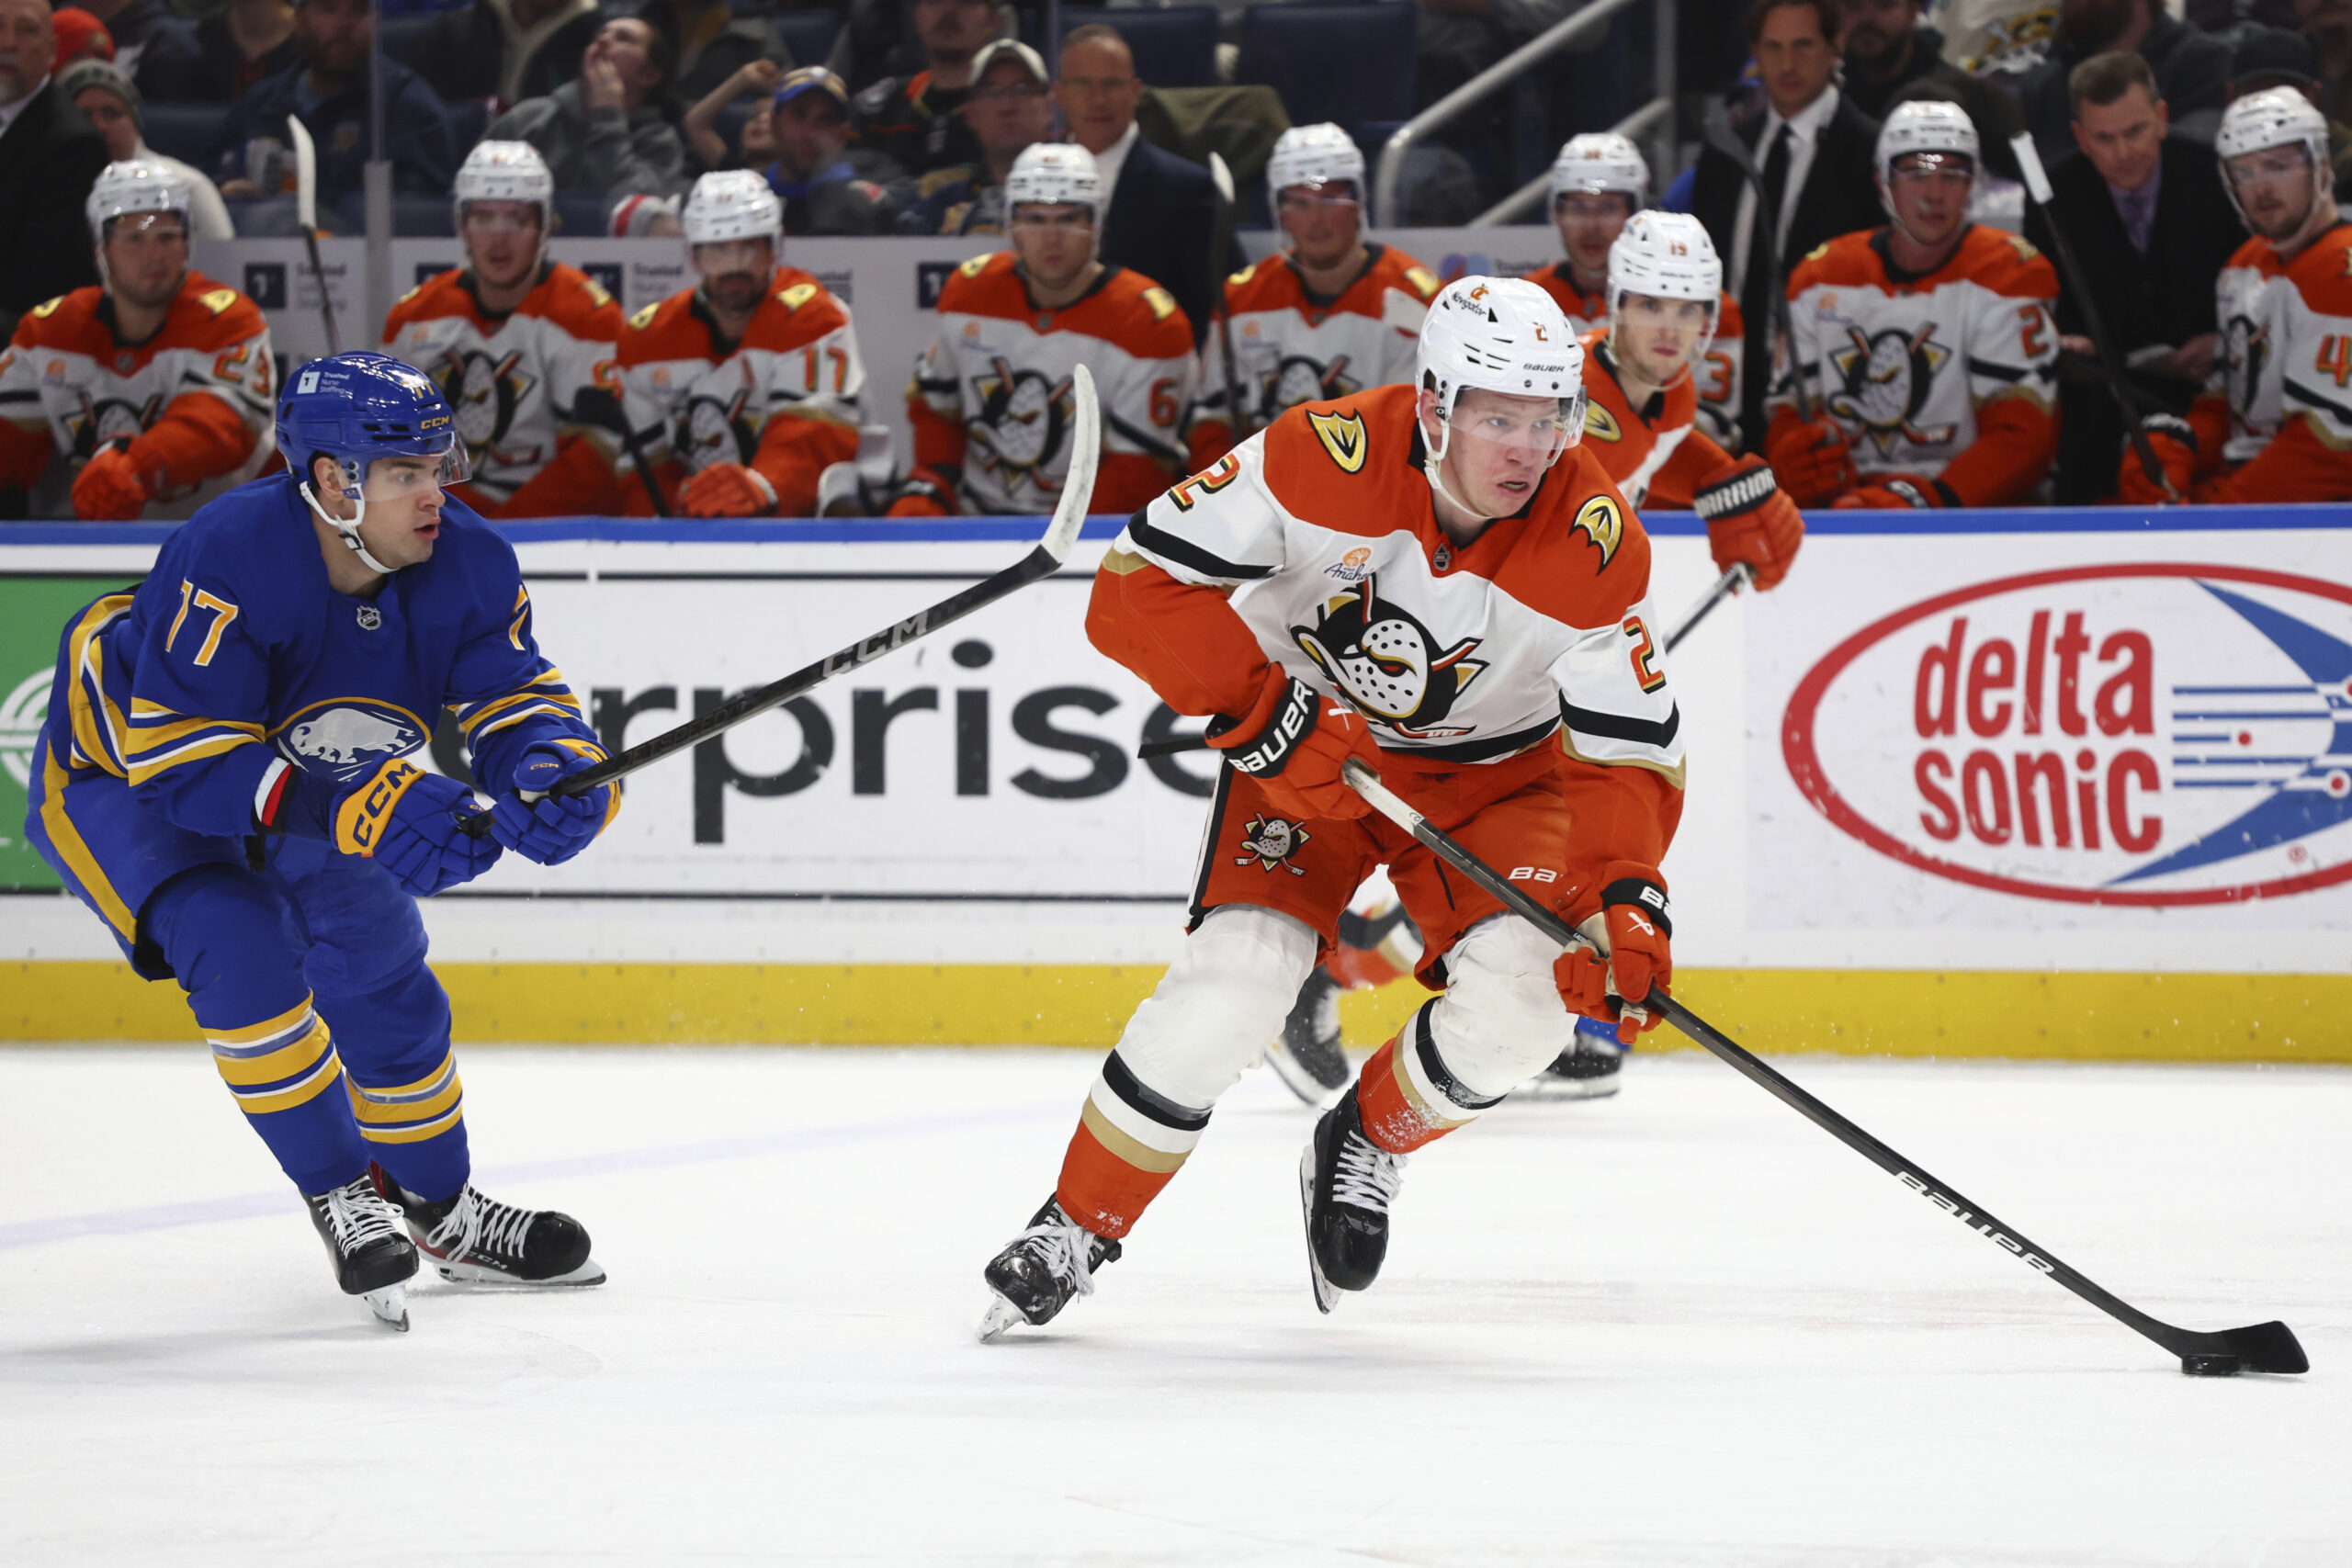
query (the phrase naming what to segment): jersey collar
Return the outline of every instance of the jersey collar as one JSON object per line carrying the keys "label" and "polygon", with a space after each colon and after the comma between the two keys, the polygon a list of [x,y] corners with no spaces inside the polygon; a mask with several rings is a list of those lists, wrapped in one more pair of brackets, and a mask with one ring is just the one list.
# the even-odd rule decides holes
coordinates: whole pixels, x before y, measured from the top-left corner
{"label": "jersey collar", "polygon": [[[1608,341],[1605,335],[1594,347],[1592,352],[1621,392],[1624,393],[1624,386]],[[1653,426],[1665,411],[1664,390],[1655,390],[1640,409],[1634,411],[1645,425]]]}
{"label": "jersey collar", "polygon": [[1385,248],[1377,243],[1365,242],[1366,257],[1363,265],[1338,292],[1328,296],[1318,294],[1308,286],[1304,269],[1298,265],[1294,252],[1286,250],[1282,253],[1283,263],[1293,273],[1308,305],[1314,310],[1327,311],[1332,309],[1376,267]]}
{"label": "jersey collar", "polygon": [[1972,220],[1962,228],[1950,253],[1938,266],[1926,272],[1912,273],[1900,268],[1893,258],[1891,251],[1892,226],[1883,226],[1872,233],[1868,243],[1870,247],[1880,258],[1890,281],[1899,285],[1909,286],[1939,275],[1951,265],[1965,246],[1976,225]]}

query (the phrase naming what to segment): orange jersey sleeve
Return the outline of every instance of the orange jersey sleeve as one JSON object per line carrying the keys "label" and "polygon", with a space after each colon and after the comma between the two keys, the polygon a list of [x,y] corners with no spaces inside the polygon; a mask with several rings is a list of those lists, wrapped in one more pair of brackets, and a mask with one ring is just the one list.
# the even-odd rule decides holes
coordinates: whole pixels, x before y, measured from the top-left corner
{"label": "orange jersey sleeve", "polygon": [[1253,633],[1230,606],[1226,592],[1216,587],[1186,584],[1141,557],[1115,549],[1107,556],[1095,579],[1085,625],[1092,646],[1144,680],[1173,710],[1191,716],[1247,714],[1264,683],[1269,664]]}
{"label": "orange jersey sleeve", "polygon": [[2035,398],[2003,397],[1986,401],[1977,409],[1978,438],[1949,461],[1939,478],[1966,507],[2010,505],[2045,476],[2057,455],[2058,427],[2056,413]]}
{"label": "orange jersey sleeve", "polygon": [[[2199,503],[2273,503],[2340,502],[2352,499],[2352,452],[2332,444],[2321,432],[2316,416],[2305,412],[2290,414],[2259,454],[2232,473],[2216,475],[2197,484],[2190,492],[2191,501]],[[2200,432],[2199,453],[2204,449]]]}
{"label": "orange jersey sleeve", "polygon": [[[502,504],[493,506],[478,500],[474,505],[487,516],[511,518],[611,514],[620,509],[615,469],[596,442],[578,436],[561,438],[556,456]],[[645,501],[639,485],[639,500]]]}

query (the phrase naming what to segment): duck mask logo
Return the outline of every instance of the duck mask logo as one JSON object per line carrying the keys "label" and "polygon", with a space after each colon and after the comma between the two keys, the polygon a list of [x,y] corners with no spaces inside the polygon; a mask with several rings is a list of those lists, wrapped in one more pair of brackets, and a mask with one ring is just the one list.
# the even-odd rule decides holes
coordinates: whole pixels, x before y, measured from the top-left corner
{"label": "duck mask logo", "polygon": [[1365,578],[1351,593],[1330,599],[1318,613],[1316,626],[1292,626],[1293,639],[1365,715],[1404,739],[1423,739],[1465,735],[1473,727],[1442,725],[1460,694],[1487,665],[1468,657],[1482,642],[1474,637],[1441,650],[1437,637],[1408,611],[1378,597],[1376,574]]}

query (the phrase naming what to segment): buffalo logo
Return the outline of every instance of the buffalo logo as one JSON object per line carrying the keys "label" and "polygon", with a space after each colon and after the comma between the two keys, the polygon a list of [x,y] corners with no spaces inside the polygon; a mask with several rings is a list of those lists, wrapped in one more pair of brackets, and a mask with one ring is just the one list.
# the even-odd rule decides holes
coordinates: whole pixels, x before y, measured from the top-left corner
{"label": "buffalo logo", "polygon": [[1035,370],[1017,369],[1001,356],[992,359],[990,372],[974,381],[980,404],[973,434],[988,450],[979,459],[982,468],[1001,475],[1008,483],[1024,477],[1047,489],[1040,472],[1063,452],[1074,422],[1073,378],[1065,377],[1057,381]]}
{"label": "buffalo logo", "polygon": [[370,631],[379,629],[383,622],[380,610],[373,604],[360,604],[356,610],[356,623],[361,629]]}
{"label": "buffalo logo", "polygon": [[1300,355],[1282,357],[1271,377],[1261,378],[1265,407],[1271,412],[1280,412],[1303,403],[1337,400],[1361,389],[1361,382],[1345,374],[1351,357],[1342,354],[1326,365]]}
{"label": "buffalo logo", "polygon": [[2222,329],[2223,354],[2233,423],[2243,427],[2242,412],[2253,409],[2269,355],[2269,333],[2267,321],[2258,322],[2243,313],[2233,315]]}
{"label": "buffalo logo", "polygon": [[1584,532],[1601,553],[1603,568],[1608,565],[1622,542],[1623,528],[1623,513],[1614,501],[1606,495],[1596,495],[1585,502],[1571,521],[1571,529]]}
{"label": "buffalo logo", "polygon": [[1588,402],[1585,418],[1585,434],[1591,438],[1613,443],[1623,440],[1622,429],[1610,412],[1597,402]]}
{"label": "buffalo logo", "polygon": [[136,404],[115,399],[92,400],[86,393],[81,396],[79,412],[65,416],[74,455],[85,458],[111,441],[136,436],[151,426],[165,403],[162,393],[151,394],[143,402]]}
{"label": "buffalo logo", "polygon": [[427,731],[413,716],[387,704],[351,699],[320,705],[298,715],[279,730],[276,740],[283,756],[307,772],[323,773],[343,783],[355,779],[386,761],[409,754],[426,745]]}
{"label": "buffalo logo", "polygon": [[1289,863],[1290,857],[1310,840],[1310,835],[1304,827],[1274,816],[1252,817],[1244,826],[1240,846],[1243,852],[1235,858],[1234,864],[1246,867],[1254,861],[1266,873],[1280,867],[1299,877],[1306,874],[1302,868]]}
{"label": "buffalo logo", "polygon": [[1408,611],[1378,597],[1376,576],[1369,576],[1351,593],[1331,599],[1318,612],[1315,627],[1292,626],[1293,639],[1362,712],[1402,738],[1418,740],[1468,734],[1472,727],[1442,725],[1461,694],[1487,665],[1468,657],[1482,642],[1472,637],[1442,649],[1433,633]]}
{"label": "buffalo logo", "polygon": [[1366,547],[1357,547],[1347,551],[1340,561],[1324,569],[1324,574],[1343,582],[1353,583],[1360,582],[1371,575],[1374,570],[1369,565],[1373,552]]}
{"label": "buffalo logo", "polygon": [[1937,323],[1927,322],[1909,334],[1892,328],[1867,336],[1858,328],[1848,326],[1849,346],[1830,351],[1826,356],[1841,382],[1826,401],[1830,412],[1838,418],[1859,423],[1883,457],[1891,456],[1900,440],[1917,445],[1935,445],[1953,439],[1955,425],[1919,426],[1912,422],[1929,398],[1937,374],[1952,359],[1952,351],[1932,340]]}
{"label": "buffalo logo", "polygon": [[[506,439],[521,402],[537,384],[537,379],[522,367],[523,355],[513,350],[495,359],[479,348],[462,350],[452,347],[433,366],[431,374],[456,416],[458,430],[471,457],[478,459]],[[503,461],[523,466],[537,462],[541,453],[535,447],[495,454]]]}
{"label": "buffalo logo", "polygon": [[1345,414],[1311,412],[1307,416],[1311,427],[1332,461],[1345,473],[1355,474],[1363,468],[1367,451],[1367,435],[1361,415],[1351,412]]}

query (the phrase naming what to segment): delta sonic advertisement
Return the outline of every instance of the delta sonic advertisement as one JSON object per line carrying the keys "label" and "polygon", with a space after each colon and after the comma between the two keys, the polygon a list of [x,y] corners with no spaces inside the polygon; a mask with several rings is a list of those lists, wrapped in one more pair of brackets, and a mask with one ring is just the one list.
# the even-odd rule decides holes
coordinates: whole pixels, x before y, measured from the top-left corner
{"label": "delta sonic advertisement", "polygon": [[2338,516],[2332,526],[2251,530],[2222,526],[2015,536],[1815,534],[1784,589],[1749,615],[1750,915],[1755,925],[2151,931],[2181,933],[2281,929],[2352,933],[2352,529]]}

